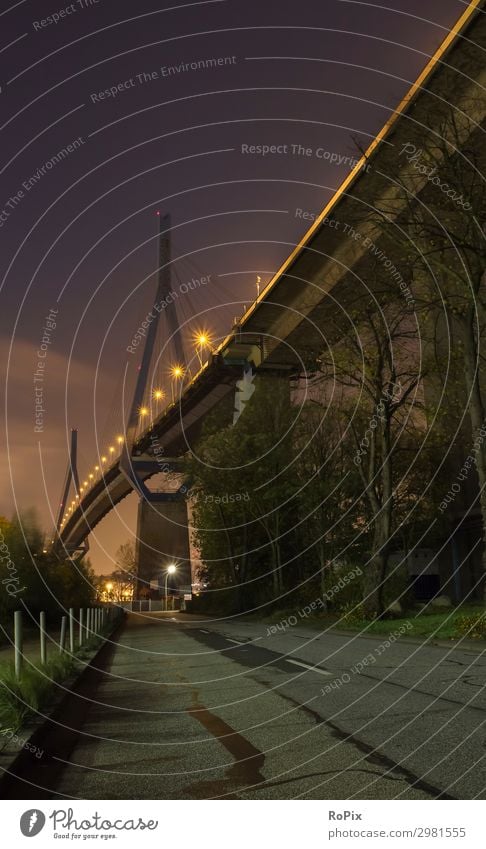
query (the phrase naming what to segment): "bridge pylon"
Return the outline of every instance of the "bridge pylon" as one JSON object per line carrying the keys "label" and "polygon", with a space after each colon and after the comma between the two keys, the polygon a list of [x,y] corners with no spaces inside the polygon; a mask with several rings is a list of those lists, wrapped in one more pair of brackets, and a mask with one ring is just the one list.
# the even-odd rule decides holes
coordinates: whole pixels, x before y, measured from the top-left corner
{"label": "bridge pylon", "polygon": [[162,472],[176,471],[180,464],[177,457],[164,462],[161,467],[157,449],[150,440],[151,449],[142,456],[134,453],[139,414],[147,384],[161,311],[160,304],[167,304],[164,310],[170,338],[174,345],[177,359],[182,367],[184,361],[183,346],[177,316],[175,299],[169,298],[171,291],[171,220],[169,215],[160,216],[157,212],[159,223],[158,252],[158,279],[154,304],[152,311],[154,319],[149,325],[127,424],[125,438],[119,466],[120,470],[140,498],[138,510],[136,560],[138,579],[138,596],[148,594],[164,564],[177,566],[175,582],[180,592],[191,592],[191,569],[187,506],[184,485],[176,491],[151,491],[145,482],[148,476]]}

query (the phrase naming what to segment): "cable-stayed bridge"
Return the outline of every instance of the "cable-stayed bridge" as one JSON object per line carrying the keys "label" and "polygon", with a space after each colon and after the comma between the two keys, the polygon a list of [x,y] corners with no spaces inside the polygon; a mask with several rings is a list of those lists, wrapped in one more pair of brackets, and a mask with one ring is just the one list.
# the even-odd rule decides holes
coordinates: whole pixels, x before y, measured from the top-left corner
{"label": "cable-stayed bridge", "polygon": [[[486,43],[486,22],[470,6],[363,156],[321,213],[307,215],[314,223],[258,297],[214,351],[209,349],[207,336],[200,334],[197,373],[190,374],[185,361],[176,302],[167,303],[172,288],[170,246],[170,220],[161,217],[159,240],[159,268],[153,320],[148,324],[142,360],[130,410],[118,442],[100,460],[96,474],[81,482],[77,475],[75,431],[53,544],[59,555],[73,557],[85,550],[90,532],[125,496],[134,491],[140,495],[139,544],[156,552],[158,537],[165,556],[185,565],[185,586],[190,584],[187,510],[184,487],[153,493],[146,482],[160,472],[179,473],[183,456],[194,443],[207,413],[220,407],[222,401],[235,392],[246,370],[294,378],[305,374],[324,348],[333,345],[339,334],[342,314],[360,314],[364,288],[373,295],[377,257],[391,263],[382,249],[383,231],[377,223],[376,209],[386,209],[388,220],[400,222],[405,203],[400,186],[409,181],[410,163],[402,153],[418,129],[434,133],[434,113],[447,102],[459,113],[463,103],[473,104],[474,120],[457,124],[457,146],[450,155],[481,143],[486,113],[486,99],[478,97],[478,87],[486,88],[486,73],[479,46],[473,50],[464,33],[473,25],[475,44]],[[165,302],[166,330],[176,351],[170,393],[154,386],[155,412],[144,405],[148,385],[153,385],[152,365],[159,315],[155,305]],[[413,203],[436,203],[427,173],[417,170],[413,177]],[[74,499],[69,503],[69,486],[74,485]],[[165,408],[160,407],[164,394],[169,396]]]}

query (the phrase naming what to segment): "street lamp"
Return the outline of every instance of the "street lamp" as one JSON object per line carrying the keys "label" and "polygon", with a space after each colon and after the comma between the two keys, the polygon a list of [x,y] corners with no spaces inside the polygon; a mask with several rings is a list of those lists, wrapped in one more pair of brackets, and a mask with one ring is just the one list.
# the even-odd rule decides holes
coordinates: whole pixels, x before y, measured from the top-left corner
{"label": "street lamp", "polygon": [[196,351],[200,367],[202,368],[203,363],[202,359],[203,355],[203,349],[210,346],[211,342],[208,333],[204,331],[197,333],[195,337]]}
{"label": "street lamp", "polygon": [[172,390],[172,401],[174,404],[175,398],[175,391],[174,387],[175,385],[175,381],[182,379],[184,375],[184,370],[183,366],[177,364],[172,367],[170,371],[172,378],[171,388]]}
{"label": "street lamp", "polygon": [[[152,397],[155,402],[161,402],[165,397],[165,393],[162,389],[158,388],[153,390]],[[152,408],[152,404],[151,407],[151,426],[153,426]]]}
{"label": "street lamp", "polygon": [[165,582],[165,611],[169,610],[168,609],[168,579],[169,575],[174,574],[178,567],[174,564],[169,564],[166,571]]}

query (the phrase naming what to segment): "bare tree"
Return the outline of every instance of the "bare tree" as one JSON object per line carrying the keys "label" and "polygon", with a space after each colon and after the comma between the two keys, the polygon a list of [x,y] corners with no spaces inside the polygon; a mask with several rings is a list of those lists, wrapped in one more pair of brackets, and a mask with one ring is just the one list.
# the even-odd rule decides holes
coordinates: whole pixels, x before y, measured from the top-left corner
{"label": "bare tree", "polygon": [[[484,349],[486,290],[486,243],[485,232],[486,210],[486,146],[484,142],[484,99],[461,103],[461,110],[445,107],[433,127],[421,127],[419,136],[404,144],[399,155],[401,168],[394,179],[400,194],[401,213],[397,216],[397,205],[377,204],[375,215],[385,239],[395,244],[395,250],[407,264],[414,278],[414,296],[420,309],[427,311],[437,362],[444,352],[459,364],[460,379],[454,389],[469,415],[480,489],[479,496],[484,541],[486,530],[486,401],[484,381]],[[483,570],[486,574],[486,543],[483,547]]]}
{"label": "bare tree", "polygon": [[115,555],[117,567],[109,577],[113,586],[114,599],[118,601],[132,599],[136,581],[136,563],[135,550],[133,542],[129,540],[120,546]]}
{"label": "bare tree", "polygon": [[341,339],[333,350],[331,359],[324,356],[321,361],[325,380],[332,380],[340,384],[348,411],[348,429],[352,435],[353,455],[350,459],[358,470],[363,490],[356,496],[362,500],[363,525],[370,535],[370,556],[364,570],[364,612],[370,619],[383,613],[383,591],[394,527],[393,518],[394,504],[401,481],[396,479],[395,459],[405,427],[421,428],[422,424],[417,414],[422,405],[419,389],[423,375],[423,366],[418,355],[417,328],[407,303],[391,290],[385,307],[372,303],[366,308],[359,307],[354,317],[355,324],[342,332]]}

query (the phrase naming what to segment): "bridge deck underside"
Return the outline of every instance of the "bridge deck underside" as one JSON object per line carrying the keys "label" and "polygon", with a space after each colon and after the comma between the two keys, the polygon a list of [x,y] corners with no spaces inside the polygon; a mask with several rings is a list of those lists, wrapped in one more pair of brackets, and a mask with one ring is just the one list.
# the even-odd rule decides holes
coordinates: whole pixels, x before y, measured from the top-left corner
{"label": "bridge deck underside", "polygon": [[[167,409],[142,436],[134,445],[133,454],[146,458],[148,453],[153,457],[165,458],[182,457],[197,439],[206,415],[219,406],[228,394],[234,391],[236,381],[240,376],[240,369],[225,366],[218,360],[208,365],[198,381],[183,394],[179,402]],[[122,473],[117,460],[106,472],[103,478],[96,483],[79,504],[66,524],[56,547],[71,552],[79,547],[104,516],[123,499],[133,491],[132,485]],[[161,471],[158,462],[154,462],[148,470],[140,475],[144,481]],[[154,446],[158,450],[154,455]]]}

